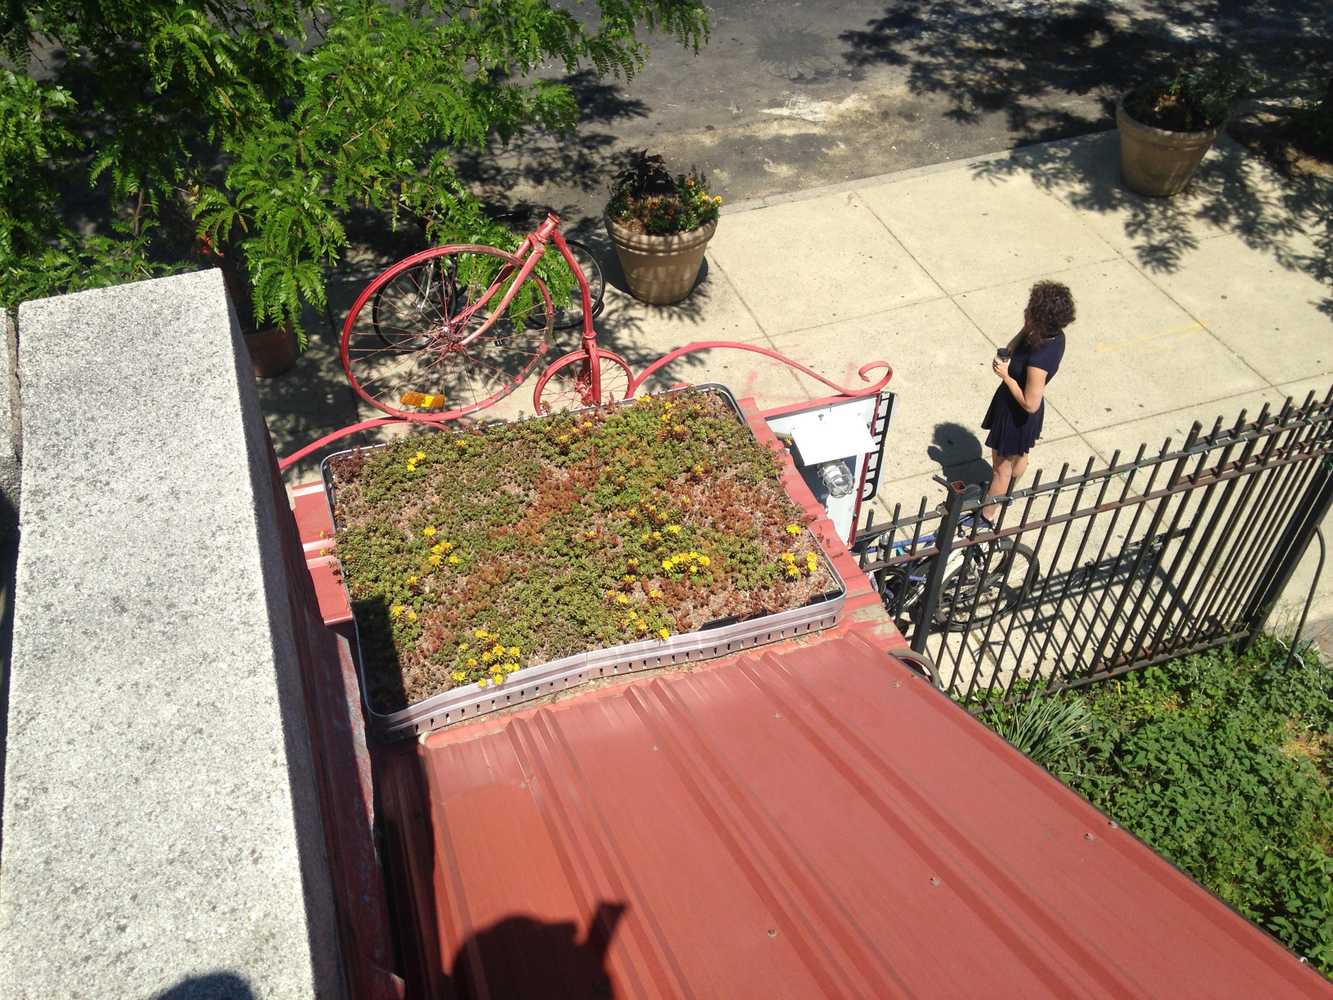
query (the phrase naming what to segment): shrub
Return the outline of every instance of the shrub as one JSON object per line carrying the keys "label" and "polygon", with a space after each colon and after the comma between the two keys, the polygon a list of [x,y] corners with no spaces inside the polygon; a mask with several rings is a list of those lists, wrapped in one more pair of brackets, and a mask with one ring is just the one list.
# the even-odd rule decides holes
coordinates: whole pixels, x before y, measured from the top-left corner
{"label": "shrub", "polygon": [[1284,669],[1285,647],[1266,639],[1246,654],[1225,650],[1178,660],[1105,684],[1059,695],[1044,704],[1082,704],[1087,712],[1087,741],[1061,748],[1060,736],[1069,729],[1042,720],[1043,705],[1026,724],[993,710],[985,716],[999,732],[1025,738],[1037,759],[1116,821],[1327,974],[1333,973],[1333,806],[1329,783],[1333,770],[1333,671],[1308,649]]}
{"label": "shrub", "polygon": [[1253,76],[1237,63],[1218,60],[1181,68],[1172,77],[1144,85],[1126,96],[1126,108],[1135,119],[1150,126],[1181,132],[1200,131],[1220,125],[1226,120],[1232,107],[1243,92],[1253,85]]}

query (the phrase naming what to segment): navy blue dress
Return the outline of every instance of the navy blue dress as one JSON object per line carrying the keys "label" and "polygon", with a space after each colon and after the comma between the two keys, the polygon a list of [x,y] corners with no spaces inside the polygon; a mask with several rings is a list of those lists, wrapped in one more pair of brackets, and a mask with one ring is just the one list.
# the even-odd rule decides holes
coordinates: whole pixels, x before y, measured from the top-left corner
{"label": "navy blue dress", "polygon": [[[1035,413],[1029,413],[1022,408],[1005,383],[1001,382],[997,388],[981,426],[989,431],[985,443],[1003,458],[1026,454],[1033,446],[1041,434],[1045,405],[1044,399]],[[1026,388],[1027,369],[1031,366],[1046,371],[1048,383],[1054,378],[1061,362],[1065,348],[1065,338],[1062,332],[1046,340],[1035,348],[1021,347],[1015,351],[1010,360],[1009,373],[1021,387]]]}

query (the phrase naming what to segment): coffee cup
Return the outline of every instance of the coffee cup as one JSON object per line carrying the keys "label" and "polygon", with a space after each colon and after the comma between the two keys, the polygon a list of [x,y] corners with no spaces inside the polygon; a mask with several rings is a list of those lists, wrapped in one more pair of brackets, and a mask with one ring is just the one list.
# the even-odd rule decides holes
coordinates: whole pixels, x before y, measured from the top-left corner
{"label": "coffee cup", "polygon": [[997,348],[996,355],[997,359],[1002,360],[1009,360],[1011,356],[1009,348],[1005,347]]}

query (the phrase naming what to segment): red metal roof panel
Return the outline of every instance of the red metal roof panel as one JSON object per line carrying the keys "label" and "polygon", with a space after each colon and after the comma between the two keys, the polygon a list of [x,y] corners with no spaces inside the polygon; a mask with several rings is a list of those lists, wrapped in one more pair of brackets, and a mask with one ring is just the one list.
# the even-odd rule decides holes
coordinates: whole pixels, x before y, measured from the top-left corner
{"label": "red metal roof panel", "polygon": [[1084,996],[1333,996],[1322,978],[859,635],[834,638],[716,662],[585,693],[554,704],[452,729],[383,755],[381,785],[399,899],[422,938],[410,944],[433,994],[478,997],[615,996],[619,997]]}

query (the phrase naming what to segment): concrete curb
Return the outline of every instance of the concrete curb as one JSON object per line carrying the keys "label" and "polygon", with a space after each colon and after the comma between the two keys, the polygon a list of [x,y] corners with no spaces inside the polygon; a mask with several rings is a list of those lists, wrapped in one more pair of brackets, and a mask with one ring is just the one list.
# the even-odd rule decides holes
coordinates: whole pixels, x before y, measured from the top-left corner
{"label": "concrete curb", "polygon": [[806,188],[797,191],[751,199],[722,206],[721,215],[737,214],[778,205],[795,203],[869,187],[912,180],[975,164],[1007,159],[1026,154],[1039,154],[1045,148],[1058,146],[1067,148],[1094,143],[1116,128],[1074,137],[1016,147],[1012,149],[941,162],[908,169],[825,185]]}

